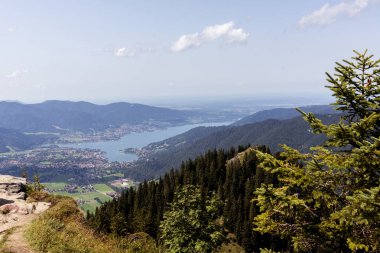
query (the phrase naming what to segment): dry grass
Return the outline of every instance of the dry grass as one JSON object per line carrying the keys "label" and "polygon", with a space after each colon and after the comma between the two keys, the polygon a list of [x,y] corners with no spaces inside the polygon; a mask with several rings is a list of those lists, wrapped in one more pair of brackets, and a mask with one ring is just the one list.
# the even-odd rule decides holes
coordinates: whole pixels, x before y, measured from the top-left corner
{"label": "dry grass", "polygon": [[128,238],[118,238],[111,236],[102,236],[97,234],[90,228],[85,225],[84,218],[75,201],[68,197],[57,197],[52,198],[53,206],[39,217],[39,219],[35,220],[26,231],[26,236],[29,242],[34,249],[39,252],[62,253],[106,253],[137,252],[158,252],[154,241],[148,241],[144,236],[142,240],[132,241]]}
{"label": "dry grass", "polygon": [[4,247],[6,246],[6,243],[9,237],[14,231],[16,229],[15,227],[10,229],[9,229],[5,231],[1,234],[0,235],[0,252],[5,253],[7,253],[7,251],[4,251]]}

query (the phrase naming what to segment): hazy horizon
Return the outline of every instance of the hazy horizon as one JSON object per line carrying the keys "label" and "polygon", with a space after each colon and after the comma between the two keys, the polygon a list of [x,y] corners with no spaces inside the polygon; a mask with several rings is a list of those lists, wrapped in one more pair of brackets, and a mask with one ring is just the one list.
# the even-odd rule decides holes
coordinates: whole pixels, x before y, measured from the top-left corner
{"label": "hazy horizon", "polygon": [[129,99],[99,99],[101,100],[93,99],[80,99],[76,100],[72,99],[60,99],[32,100],[14,100],[8,99],[0,100],[0,102],[14,102],[24,104],[37,104],[52,101],[82,102],[86,102],[99,105],[103,105],[122,102],[164,107],[173,108],[179,108],[189,106],[218,106],[221,104],[229,105],[238,104],[243,105],[258,104],[256,105],[265,104],[279,105],[283,104],[290,105],[288,104],[303,105],[322,105],[329,104],[333,102],[332,96],[327,93],[321,93],[317,95],[309,93],[307,94],[293,94],[291,95],[262,93],[264,94],[260,94],[233,96],[213,96],[211,97],[206,95],[202,96],[182,97],[167,97],[163,96],[159,97],[145,97]]}

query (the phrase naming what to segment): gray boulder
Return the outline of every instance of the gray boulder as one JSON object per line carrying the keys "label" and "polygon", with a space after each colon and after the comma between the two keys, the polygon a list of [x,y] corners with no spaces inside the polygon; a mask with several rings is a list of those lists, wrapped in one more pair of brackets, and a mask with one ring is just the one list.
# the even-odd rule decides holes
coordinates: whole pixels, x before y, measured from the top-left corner
{"label": "gray boulder", "polygon": [[6,175],[0,175],[0,205],[5,204],[10,201],[17,199],[25,199],[26,184],[26,180],[25,178],[17,177]]}

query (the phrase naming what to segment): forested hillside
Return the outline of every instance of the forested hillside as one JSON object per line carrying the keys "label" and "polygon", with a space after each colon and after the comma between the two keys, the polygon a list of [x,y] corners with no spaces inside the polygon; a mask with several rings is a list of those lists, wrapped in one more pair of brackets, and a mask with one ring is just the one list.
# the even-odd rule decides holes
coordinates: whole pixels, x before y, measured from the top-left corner
{"label": "forested hillside", "polygon": [[[274,120],[272,119],[261,122],[239,126],[205,127],[201,127],[193,129],[185,133],[160,142],[150,144],[146,149],[154,151],[148,157],[149,160],[143,159],[138,161],[135,166],[129,169],[129,173],[140,179],[150,178],[161,175],[170,169],[178,167],[181,163],[181,161],[198,156],[210,149],[227,149],[241,145],[266,145],[274,153],[281,151],[279,144],[285,144],[303,151],[307,151],[309,147],[325,142],[325,135],[316,135],[312,133],[308,124],[300,116],[295,118],[286,120]],[[330,115],[319,115],[323,122],[330,124],[337,122],[339,118],[339,114],[332,114]]]}
{"label": "forested hillside", "polygon": [[[159,226],[165,212],[168,208],[168,203],[173,202],[174,192],[184,185],[195,185],[199,187],[204,197],[214,191],[224,204],[219,210],[218,216],[223,216],[223,224],[228,233],[233,233],[236,237],[237,242],[245,248],[247,252],[258,251],[260,247],[277,247],[285,243],[277,238],[275,244],[269,235],[261,235],[253,231],[253,220],[259,211],[251,200],[256,189],[263,183],[275,183],[274,179],[257,166],[258,160],[252,148],[239,147],[239,150],[231,149],[227,151],[220,150],[209,151],[193,160],[188,160],[177,170],[171,170],[158,180],[141,183],[137,189],[131,188],[123,192],[119,198],[105,204],[96,210],[95,214],[88,214],[88,222],[100,232],[111,233],[122,235],[127,233],[146,232],[158,240],[159,234]],[[261,147],[262,152],[268,152],[266,148]],[[125,225],[125,230],[121,229]]]}

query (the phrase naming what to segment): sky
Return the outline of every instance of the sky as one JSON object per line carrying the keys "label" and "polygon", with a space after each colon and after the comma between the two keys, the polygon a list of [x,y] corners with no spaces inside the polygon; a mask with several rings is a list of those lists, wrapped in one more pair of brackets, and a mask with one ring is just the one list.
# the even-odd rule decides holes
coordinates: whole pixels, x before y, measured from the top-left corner
{"label": "sky", "polygon": [[325,96],[329,94],[326,88],[325,72],[333,72],[334,62],[353,57],[353,49],[360,51],[366,49],[380,59],[380,0],[265,0],[238,0],[234,1],[216,0],[161,1],[145,0],[134,1],[96,0],[0,0],[0,100],[15,100],[25,102],[37,102],[54,99],[75,101],[82,100],[100,103],[118,101],[140,102],[162,100],[225,98],[302,95]]}

